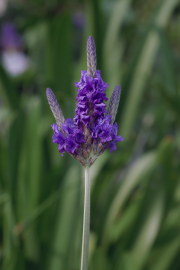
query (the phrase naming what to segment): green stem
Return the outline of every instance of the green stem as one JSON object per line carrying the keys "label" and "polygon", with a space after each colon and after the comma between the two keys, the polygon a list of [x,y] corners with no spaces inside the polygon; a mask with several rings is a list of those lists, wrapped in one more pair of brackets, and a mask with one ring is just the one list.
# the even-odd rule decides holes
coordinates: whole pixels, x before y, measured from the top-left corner
{"label": "green stem", "polygon": [[84,206],[84,211],[83,228],[82,245],[81,264],[81,270],[87,270],[88,268],[88,261],[89,243],[89,236],[90,218],[90,170],[89,166],[86,166],[85,169],[85,187]]}

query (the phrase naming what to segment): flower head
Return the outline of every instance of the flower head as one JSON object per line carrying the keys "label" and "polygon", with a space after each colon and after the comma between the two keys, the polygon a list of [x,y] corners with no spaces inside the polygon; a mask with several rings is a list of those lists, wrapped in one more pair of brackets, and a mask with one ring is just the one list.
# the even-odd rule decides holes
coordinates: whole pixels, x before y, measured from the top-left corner
{"label": "flower head", "polygon": [[94,41],[92,37],[89,37],[87,43],[87,71],[81,71],[81,77],[80,82],[75,83],[78,92],[76,100],[77,102],[77,106],[73,120],[69,118],[65,120],[59,105],[53,93],[49,88],[46,90],[47,98],[57,124],[53,124],[52,128],[54,132],[53,138],[53,142],[58,144],[58,148],[60,153],[68,152],[83,165],[91,166],[100,154],[101,155],[108,147],[111,153],[117,149],[116,144],[119,141],[124,141],[123,137],[117,135],[118,129],[117,123],[114,123],[118,108],[121,90],[119,85],[115,87],[110,100],[108,109],[106,111],[106,106],[105,101],[109,100],[106,96],[105,92],[108,85],[102,80],[100,71],[96,69],[97,62],[96,57],[96,50]]}

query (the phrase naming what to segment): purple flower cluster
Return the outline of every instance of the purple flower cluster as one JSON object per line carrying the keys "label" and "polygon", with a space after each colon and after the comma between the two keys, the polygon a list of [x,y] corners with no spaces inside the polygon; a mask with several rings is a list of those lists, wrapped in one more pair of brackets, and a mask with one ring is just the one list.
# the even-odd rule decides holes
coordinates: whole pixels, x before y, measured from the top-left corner
{"label": "purple flower cluster", "polygon": [[85,125],[88,129],[90,125],[90,124],[97,119],[103,117],[106,112],[106,104],[103,102],[108,100],[105,93],[104,92],[108,86],[108,84],[104,83],[101,77],[101,74],[99,70],[96,71],[96,75],[94,78],[87,75],[87,71],[83,70],[82,72],[81,70],[81,78],[80,82],[76,82],[75,85],[78,89],[78,94],[76,100],[78,101],[76,110],[75,111],[74,123],[81,129],[83,129],[83,125]]}
{"label": "purple flower cluster", "polygon": [[80,82],[75,83],[78,93],[76,100],[77,100],[77,106],[73,120],[69,118],[65,120],[58,103],[52,91],[48,88],[46,92],[48,101],[54,116],[57,124],[53,124],[52,128],[54,132],[53,138],[53,142],[58,144],[58,148],[60,153],[68,152],[83,165],[91,166],[100,154],[101,155],[108,147],[111,153],[116,150],[116,142],[124,140],[122,137],[117,135],[118,129],[117,123],[113,124],[115,119],[119,103],[121,90],[120,86],[116,86],[111,97],[108,109],[107,111],[105,101],[109,100],[106,96],[105,91],[108,86],[109,85],[102,81],[100,70],[96,70],[96,53],[94,41],[92,37],[89,37],[87,44],[87,64],[88,68],[87,71],[82,71]]}
{"label": "purple flower cluster", "polygon": [[22,40],[16,29],[16,28],[13,24],[9,23],[4,23],[1,29],[1,37],[0,46],[2,50],[18,50],[22,48]]}
{"label": "purple flower cluster", "polygon": [[71,154],[73,154],[75,153],[77,148],[79,147],[81,143],[85,143],[83,132],[76,127],[73,122],[72,119],[68,118],[62,125],[62,131],[60,131],[57,124],[54,124],[51,126],[54,132],[54,134],[52,137],[53,142],[58,144],[58,148],[60,153],[62,153],[61,156],[63,156],[63,154],[65,151]]}
{"label": "purple flower cluster", "polygon": [[[125,139],[124,138],[120,136],[117,136],[118,128],[117,123],[113,124],[115,125],[110,124],[111,118],[111,116],[109,115],[105,115],[105,117],[98,119],[98,122],[95,126],[94,122],[91,127],[92,132],[92,136],[94,140],[94,144],[97,145],[99,142],[99,148],[97,148],[97,151],[105,146],[103,150],[110,148],[110,152],[112,153],[112,152],[117,150],[116,145],[117,141],[121,141]],[[106,144],[106,145],[103,144],[107,143]]]}

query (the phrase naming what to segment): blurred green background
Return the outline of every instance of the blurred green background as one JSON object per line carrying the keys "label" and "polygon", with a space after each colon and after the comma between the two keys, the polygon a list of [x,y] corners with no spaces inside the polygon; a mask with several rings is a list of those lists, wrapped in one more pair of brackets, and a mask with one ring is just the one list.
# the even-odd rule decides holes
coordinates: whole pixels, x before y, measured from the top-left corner
{"label": "blurred green background", "polygon": [[107,150],[95,163],[91,169],[91,219],[89,261],[89,270],[180,270],[180,105],[180,4],[178,0],[95,0],[83,1],[33,0],[29,1],[21,0],[0,0],[0,21],[1,41],[3,37],[2,30],[6,22],[13,24],[22,41],[20,46],[1,46],[0,85],[0,270],[76,270],[80,269],[84,190],[83,183],[83,168],[67,154],[61,157],[55,144],[51,142],[53,133],[50,125],[55,122],[46,99],[45,90],[49,86],[54,92],[66,118],[74,116],[76,91],[74,82],[79,81],[81,70],[86,69],[86,42],[89,35],[93,36],[96,44],[98,67],[102,72],[102,79],[109,84],[106,94],[109,98],[116,84],[120,84],[122,89],[120,104],[116,120],[119,127],[119,134],[126,139],[118,144],[118,150],[112,154]]}

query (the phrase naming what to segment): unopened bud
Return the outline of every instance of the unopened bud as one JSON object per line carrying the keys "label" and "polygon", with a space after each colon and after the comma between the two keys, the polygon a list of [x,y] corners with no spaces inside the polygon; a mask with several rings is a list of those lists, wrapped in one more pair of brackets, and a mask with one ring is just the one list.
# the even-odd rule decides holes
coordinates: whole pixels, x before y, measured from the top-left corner
{"label": "unopened bud", "polygon": [[65,119],[63,115],[62,110],[61,110],[57,100],[54,94],[50,88],[47,88],[46,90],[46,94],[48,102],[50,106],[52,112],[55,118],[57,124],[59,128],[59,130],[62,130],[62,123],[66,122],[65,121]]}
{"label": "unopened bud", "polygon": [[94,77],[96,73],[97,60],[96,55],[96,49],[94,40],[92,36],[89,36],[88,40],[87,41],[87,75],[90,77]]}
{"label": "unopened bud", "polygon": [[107,114],[111,116],[111,119],[110,124],[113,124],[115,120],[119,104],[121,91],[120,85],[117,85],[114,89],[114,90],[111,96],[108,109],[107,112]]}

